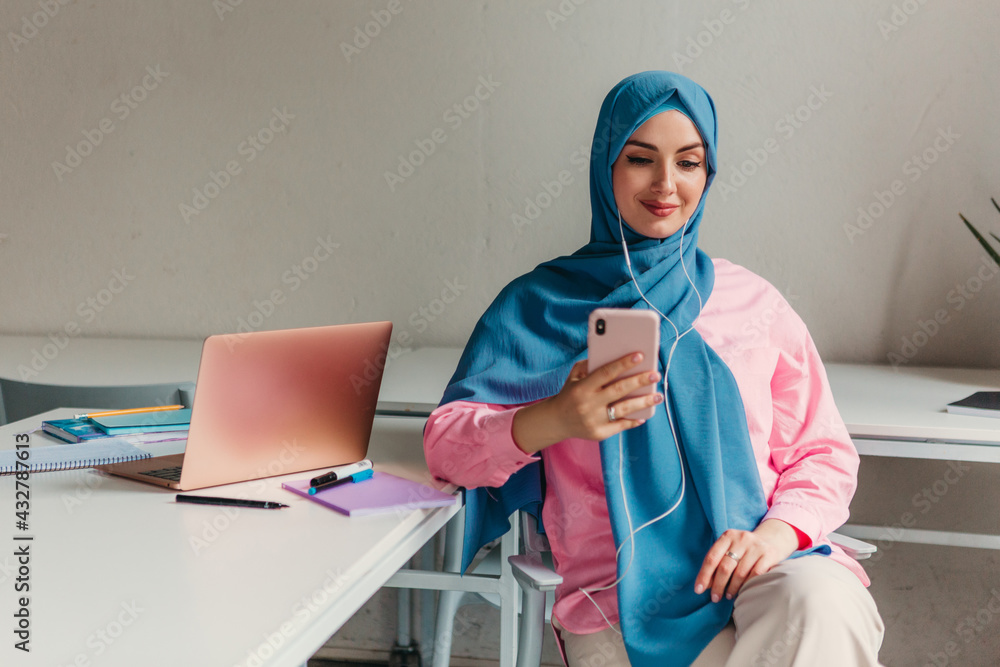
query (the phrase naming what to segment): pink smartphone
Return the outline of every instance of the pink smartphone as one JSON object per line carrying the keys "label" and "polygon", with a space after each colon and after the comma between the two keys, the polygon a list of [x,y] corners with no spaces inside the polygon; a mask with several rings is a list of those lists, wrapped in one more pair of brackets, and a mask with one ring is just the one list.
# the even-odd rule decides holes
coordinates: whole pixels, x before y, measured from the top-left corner
{"label": "pink smartphone", "polygon": [[[618,308],[602,308],[593,310],[589,318],[588,333],[588,374],[621,357],[641,351],[644,360],[621,377],[658,370],[658,362],[660,319],[657,314],[649,310]],[[633,419],[648,419],[653,416],[656,406],[652,406],[626,416]],[[627,396],[632,397],[651,394],[657,392],[657,383],[642,387]]]}

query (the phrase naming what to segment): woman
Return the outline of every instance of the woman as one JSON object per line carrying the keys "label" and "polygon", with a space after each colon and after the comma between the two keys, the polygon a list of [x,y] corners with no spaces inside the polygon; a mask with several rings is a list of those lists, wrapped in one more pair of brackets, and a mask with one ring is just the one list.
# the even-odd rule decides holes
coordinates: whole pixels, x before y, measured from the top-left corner
{"label": "woman", "polygon": [[[647,72],[624,79],[607,95],[600,113],[591,154],[592,241],[572,255],[547,262],[507,285],[478,323],[443,400],[425,428],[425,454],[433,474],[467,488],[466,567],[479,546],[507,531],[509,512],[544,499],[542,517],[562,583],[552,619],[571,666],[597,664],[648,666],[722,664],[710,654],[729,655],[727,665],[876,665],[883,628],[861,567],[827,542],[826,535],[847,520],[859,460],[833,402],[822,364],[805,326],[773,287],[742,267],[709,258],[696,247],[706,194],[716,171],[716,116],[709,94],[685,77],[667,72]],[[597,307],[651,308],[662,316],[660,372],[614,381],[638,362],[626,356],[588,375],[585,361],[587,317]],[[661,391],[644,398],[625,399],[635,388],[656,383]],[[653,417],[644,422],[627,416],[648,405],[658,405]],[[732,632],[721,632],[732,620],[736,646],[727,654]]]}

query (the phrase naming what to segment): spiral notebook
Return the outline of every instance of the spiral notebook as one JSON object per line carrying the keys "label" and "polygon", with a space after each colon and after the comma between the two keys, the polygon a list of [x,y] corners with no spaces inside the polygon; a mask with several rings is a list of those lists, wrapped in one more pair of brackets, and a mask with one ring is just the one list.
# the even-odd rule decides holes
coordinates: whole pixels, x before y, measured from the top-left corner
{"label": "spiral notebook", "polygon": [[[92,467],[106,464],[139,460],[152,457],[150,453],[142,450],[121,439],[109,438],[79,444],[53,445],[17,450],[0,450],[0,475],[22,472],[42,472]],[[19,459],[18,453],[29,452],[27,460]],[[18,460],[23,464],[18,467]]]}

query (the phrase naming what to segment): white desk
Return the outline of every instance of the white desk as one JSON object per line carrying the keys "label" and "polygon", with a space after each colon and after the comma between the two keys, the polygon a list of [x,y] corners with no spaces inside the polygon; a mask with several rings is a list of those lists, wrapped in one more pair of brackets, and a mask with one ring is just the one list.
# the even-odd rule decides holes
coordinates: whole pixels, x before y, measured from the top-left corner
{"label": "white desk", "polygon": [[[976,391],[1000,389],[1000,371],[940,368],[900,368],[895,372],[891,367],[841,364],[828,364],[827,369],[837,405],[860,454],[870,456],[976,462],[1000,463],[1000,419],[947,414],[945,406]],[[894,527],[889,540],[905,542],[996,549],[1000,549],[1000,536]],[[886,527],[848,524],[837,531],[850,536],[867,540],[886,539],[889,535]]]}
{"label": "white desk", "polygon": [[[8,621],[0,648],[0,664],[43,666],[87,665],[132,667],[140,664],[285,667],[302,664],[395,572],[459,510],[458,506],[350,519],[279,488],[282,479],[303,477],[306,473],[208,489],[203,493],[278,500],[292,506],[282,510],[258,510],[175,504],[172,491],[87,470],[32,474],[29,532],[14,530],[14,476],[0,476],[0,614]],[[425,482],[430,480],[419,444],[423,420],[378,416],[369,453],[381,469]],[[15,534],[31,534],[31,654],[15,650],[11,628],[15,604]],[[41,417],[0,427],[0,447],[13,448],[13,435],[38,425]],[[33,445],[49,444],[48,438],[37,432],[30,437]]]}

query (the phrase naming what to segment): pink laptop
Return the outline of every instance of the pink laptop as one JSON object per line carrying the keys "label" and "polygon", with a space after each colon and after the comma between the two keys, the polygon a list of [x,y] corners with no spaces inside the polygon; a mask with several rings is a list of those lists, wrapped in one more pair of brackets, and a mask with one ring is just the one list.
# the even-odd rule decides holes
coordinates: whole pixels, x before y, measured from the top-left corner
{"label": "pink laptop", "polygon": [[190,429],[184,453],[97,467],[109,473],[180,490],[189,490],[334,466],[360,460],[366,457],[392,325],[389,321],[209,336],[204,342],[193,404]]}

